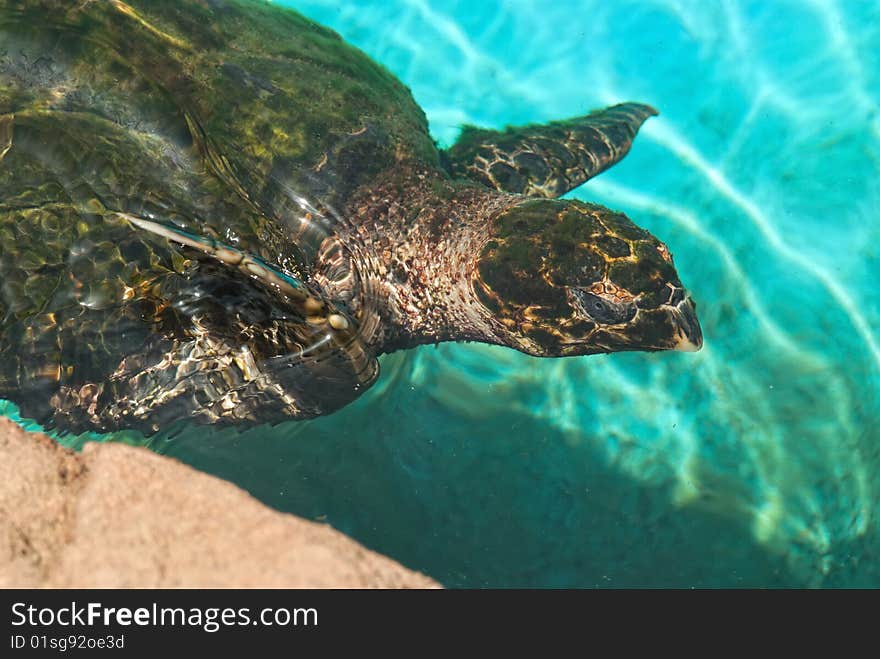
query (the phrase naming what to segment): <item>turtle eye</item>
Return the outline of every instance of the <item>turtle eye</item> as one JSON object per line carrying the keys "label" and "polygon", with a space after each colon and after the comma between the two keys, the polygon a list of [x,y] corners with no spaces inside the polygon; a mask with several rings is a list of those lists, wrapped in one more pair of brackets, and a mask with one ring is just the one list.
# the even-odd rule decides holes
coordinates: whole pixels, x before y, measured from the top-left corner
{"label": "turtle eye", "polygon": [[579,315],[587,317],[601,324],[621,324],[629,321],[636,315],[636,306],[631,302],[619,303],[599,296],[579,288],[568,288],[569,301]]}

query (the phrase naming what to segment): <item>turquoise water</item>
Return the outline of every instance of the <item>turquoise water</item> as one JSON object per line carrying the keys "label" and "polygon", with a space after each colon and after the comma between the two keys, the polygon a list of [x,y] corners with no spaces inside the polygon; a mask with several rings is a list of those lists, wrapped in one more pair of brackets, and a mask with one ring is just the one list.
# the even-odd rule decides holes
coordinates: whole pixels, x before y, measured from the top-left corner
{"label": "turquoise water", "polygon": [[286,3],[339,32],[405,80],[427,113],[434,136],[448,146],[464,122],[490,127],[563,118],[627,99],[653,104],[662,114],[645,125],[627,159],[572,195],[622,210],[671,246],[679,272],[699,305],[706,346],[700,353],[623,354],[543,361],[493,346],[447,345],[383,357],[381,382],[355,403],[330,417],[238,432],[196,427],[172,429],[149,442],[152,448],[229,479],[278,509],[329,522],[356,539],[452,586],[880,586],[880,207],[880,5],[874,0],[720,1],[434,2],[421,0],[344,3],[310,0]]}

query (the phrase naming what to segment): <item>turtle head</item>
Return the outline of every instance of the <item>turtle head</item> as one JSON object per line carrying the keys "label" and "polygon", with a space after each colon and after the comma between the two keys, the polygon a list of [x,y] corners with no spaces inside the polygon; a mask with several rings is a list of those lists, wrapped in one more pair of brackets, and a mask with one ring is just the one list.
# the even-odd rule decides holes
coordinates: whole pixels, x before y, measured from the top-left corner
{"label": "turtle head", "polygon": [[505,328],[498,341],[529,354],[539,356],[566,356],[636,350],[651,351],[671,349],[697,351],[703,342],[694,304],[680,282],[668,248],[648,232],[636,226],[626,216],[603,207],[577,201],[533,199],[510,208],[493,219],[488,241],[481,249],[474,272],[473,289],[478,299]]}

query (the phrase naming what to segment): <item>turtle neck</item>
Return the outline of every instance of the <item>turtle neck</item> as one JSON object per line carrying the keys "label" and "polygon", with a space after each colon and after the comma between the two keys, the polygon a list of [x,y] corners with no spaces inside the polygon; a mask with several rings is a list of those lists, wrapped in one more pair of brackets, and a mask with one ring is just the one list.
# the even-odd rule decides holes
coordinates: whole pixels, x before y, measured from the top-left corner
{"label": "turtle neck", "polygon": [[488,239],[491,218],[520,202],[519,196],[491,191],[480,185],[450,179],[441,171],[405,163],[352,195],[345,209],[346,226],[339,236],[346,252],[350,254],[360,281],[360,290],[348,294],[352,311],[359,317],[363,339],[380,354],[421,345],[449,341],[476,341],[499,344],[507,331],[476,298],[472,284],[477,257]]}

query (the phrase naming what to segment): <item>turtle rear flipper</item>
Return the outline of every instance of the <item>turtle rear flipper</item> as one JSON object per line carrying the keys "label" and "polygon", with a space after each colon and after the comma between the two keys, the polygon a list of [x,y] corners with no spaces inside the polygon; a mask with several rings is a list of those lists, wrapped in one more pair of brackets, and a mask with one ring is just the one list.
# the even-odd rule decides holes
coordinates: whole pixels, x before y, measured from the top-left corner
{"label": "turtle rear flipper", "polygon": [[651,106],[634,103],[624,103],[569,120],[518,127],[510,127],[503,131],[485,130],[469,126],[464,128],[457,142],[446,152],[449,168],[453,175],[472,179],[500,191],[552,198],[560,196],[580,185],[615,164],[626,155],[639,128],[647,118],[659,114]]}

